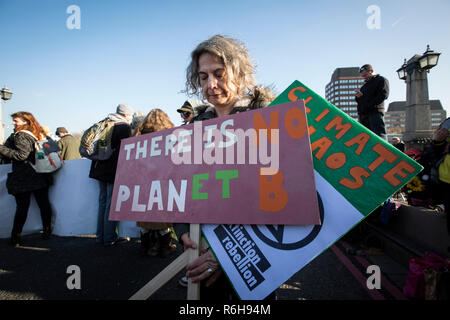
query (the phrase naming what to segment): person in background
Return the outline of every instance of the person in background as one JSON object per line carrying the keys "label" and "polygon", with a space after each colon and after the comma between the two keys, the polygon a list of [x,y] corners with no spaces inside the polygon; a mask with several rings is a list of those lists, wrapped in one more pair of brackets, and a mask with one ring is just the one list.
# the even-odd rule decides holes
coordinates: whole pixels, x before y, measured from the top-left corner
{"label": "person in background", "polygon": [[109,120],[115,122],[113,129],[111,141],[111,145],[114,150],[110,158],[106,160],[93,160],[90,169],[89,177],[98,180],[100,188],[99,199],[99,205],[97,229],[97,242],[102,242],[104,246],[111,246],[119,242],[128,241],[128,238],[119,239],[118,228],[118,221],[109,221],[109,214],[113,189],[116,170],[118,162],[120,142],[123,139],[130,137],[131,133],[130,125],[133,115],[133,110],[128,104],[118,104],[116,112],[108,115]]}
{"label": "person in background", "polygon": [[50,137],[52,140],[57,141],[59,140],[59,137],[51,132],[50,128],[48,126],[44,125],[43,124],[42,128],[44,132],[46,137]]}
{"label": "person in background", "polygon": [[189,99],[184,102],[184,103],[181,108],[177,109],[177,112],[180,113],[183,123],[183,125],[188,124],[199,112],[201,113],[205,111],[207,107],[212,106],[199,100]]}
{"label": "person in background", "polygon": [[[137,222],[137,226],[141,228],[141,253],[145,255],[166,257],[173,253],[176,249],[176,245],[172,244],[172,223]],[[170,120],[167,114],[160,109],[152,109],[140,124],[136,131],[135,136],[159,131],[167,129],[173,128],[174,124]]]}
{"label": "person in background", "polygon": [[[437,183],[435,188],[437,199],[443,203],[447,219],[447,230],[450,235],[450,129],[442,125],[434,132],[432,144],[432,151],[436,160],[433,171],[437,177],[431,177],[437,180]],[[447,118],[447,120],[447,125],[449,122]]]}
{"label": "person in background", "polygon": [[[205,111],[208,106],[209,105],[204,103],[200,100],[187,99],[184,103],[181,108],[177,109],[177,112],[180,113],[183,122],[182,125],[185,125],[190,123],[194,117],[198,115],[199,112],[202,113]],[[186,287],[188,286],[188,280],[186,276],[183,276],[178,282],[181,286]]]}
{"label": "person in background", "polygon": [[142,111],[138,110],[133,115],[131,123],[131,136],[135,136],[136,133],[139,126],[143,121],[145,119],[145,115]]}
{"label": "person in background", "polygon": [[404,152],[405,150],[405,145],[403,141],[398,137],[394,137],[393,136],[392,141],[393,146],[400,150],[400,151]]}
{"label": "person in background", "polygon": [[63,160],[69,160],[82,158],[79,152],[80,140],[76,139],[72,135],[68,133],[67,129],[64,127],[57,127],[55,134],[59,137],[58,144]]}
{"label": "person in background", "polygon": [[[357,103],[357,109],[359,122],[374,133],[386,141],[386,132],[384,120],[384,101],[389,97],[389,84],[388,80],[380,75],[374,73],[373,67],[369,64],[364,64],[359,71],[361,76],[365,81],[364,85],[359,89],[355,91],[355,100]],[[382,206],[380,206],[370,215],[373,217],[380,217],[382,210]]]}
{"label": "person in background", "polygon": [[[186,93],[196,95],[200,95],[212,105],[201,111],[190,122],[202,121],[268,106],[275,97],[271,90],[256,85],[254,77],[254,66],[244,45],[237,40],[221,35],[215,35],[197,46],[191,54],[191,61],[187,69],[186,80]],[[201,251],[200,256],[186,267],[186,275],[193,282],[200,282],[202,300],[233,300],[238,298],[231,285],[209,247]],[[184,249],[195,248],[199,245],[189,238],[189,224],[174,224],[177,236]],[[274,293],[267,298],[274,298]]]}
{"label": "person in background", "polygon": [[186,101],[181,108],[177,109],[177,112],[180,113],[183,123],[182,125],[186,125],[187,124],[191,121],[194,116],[194,112],[193,107],[188,103],[190,102]]}
{"label": "person in background", "polygon": [[45,138],[46,136],[42,128],[32,114],[28,112],[20,111],[11,115],[13,121],[14,131],[7,140],[4,145],[0,145],[0,157],[10,159],[12,163],[12,172],[7,176],[6,186],[9,194],[15,197],[17,206],[10,240],[10,244],[15,247],[22,245],[21,236],[22,230],[26,221],[31,199],[31,195],[33,194],[40,210],[43,228],[43,239],[49,239],[52,233],[51,226],[52,210],[48,195],[49,186],[53,183],[52,174],[37,173],[30,164],[35,162],[35,142]]}
{"label": "person in background", "polygon": [[360,76],[364,78],[365,82],[363,86],[359,90],[355,90],[355,99],[357,103],[357,110],[360,123],[376,134],[386,140],[386,133],[384,119],[384,101],[389,97],[389,84],[388,80],[380,75],[374,73],[373,67],[369,64],[365,64],[359,69]]}

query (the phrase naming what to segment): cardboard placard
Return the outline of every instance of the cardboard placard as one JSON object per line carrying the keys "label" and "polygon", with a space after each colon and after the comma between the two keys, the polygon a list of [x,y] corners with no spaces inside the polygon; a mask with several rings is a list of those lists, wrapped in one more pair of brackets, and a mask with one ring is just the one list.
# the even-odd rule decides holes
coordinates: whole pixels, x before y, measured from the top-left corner
{"label": "cardboard placard", "polygon": [[162,222],[180,222],[210,224],[215,223],[317,225],[321,224],[317,202],[309,138],[303,100],[218,118],[122,140],[110,212],[110,220]]}

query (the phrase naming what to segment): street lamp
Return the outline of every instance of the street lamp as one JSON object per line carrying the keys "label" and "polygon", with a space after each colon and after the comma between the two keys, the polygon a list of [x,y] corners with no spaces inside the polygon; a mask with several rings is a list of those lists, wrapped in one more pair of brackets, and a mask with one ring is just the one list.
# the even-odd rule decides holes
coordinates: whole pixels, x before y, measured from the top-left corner
{"label": "street lamp", "polygon": [[0,90],[0,99],[1,97],[0,104],[0,143],[3,143],[4,139],[4,127],[2,121],[2,115],[1,100],[7,101],[7,100],[11,99],[13,93],[8,89],[6,85],[5,85],[3,89]]}
{"label": "street lamp", "polygon": [[423,143],[429,141],[432,136],[431,105],[429,98],[427,75],[430,69],[436,66],[438,62],[441,53],[437,53],[430,49],[428,44],[426,51],[421,55],[415,55],[409,60],[405,60],[403,64],[397,71],[400,80],[404,80],[406,84],[406,106],[405,110],[406,116],[405,130],[403,137],[407,148],[412,148],[423,149]]}
{"label": "street lamp", "polygon": [[407,65],[406,58],[404,59],[404,63],[396,72],[398,73],[399,79],[404,80],[406,80],[407,76],[407,72],[406,69]]}
{"label": "street lamp", "polygon": [[13,93],[8,89],[6,85],[4,85],[4,88],[0,90],[1,95],[1,99],[5,100],[6,101],[10,99],[11,99]]}
{"label": "street lamp", "polygon": [[430,49],[429,45],[427,45],[427,49],[420,59],[419,60],[419,64],[420,68],[424,70],[428,70],[432,68],[437,65],[440,54],[441,53],[437,53]]}

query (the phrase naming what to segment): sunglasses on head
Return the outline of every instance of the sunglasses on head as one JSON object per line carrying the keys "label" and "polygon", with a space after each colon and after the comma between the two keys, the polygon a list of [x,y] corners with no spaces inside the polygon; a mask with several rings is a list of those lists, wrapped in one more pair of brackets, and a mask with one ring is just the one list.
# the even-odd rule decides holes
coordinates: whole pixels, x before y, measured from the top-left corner
{"label": "sunglasses on head", "polygon": [[192,114],[190,113],[192,112],[184,111],[180,113],[184,116],[182,117],[188,117]]}

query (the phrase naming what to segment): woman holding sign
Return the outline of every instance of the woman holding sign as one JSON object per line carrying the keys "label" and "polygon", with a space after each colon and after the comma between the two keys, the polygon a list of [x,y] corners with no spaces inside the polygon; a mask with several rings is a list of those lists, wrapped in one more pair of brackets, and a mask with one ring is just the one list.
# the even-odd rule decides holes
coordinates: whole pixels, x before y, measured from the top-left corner
{"label": "woman holding sign", "polygon": [[[220,35],[216,35],[211,38],[199,44],[191,54],[191,62],[187,69],[186,91],[190,94],[203,96],[213,106],[204,110],[191,120],[191,122],[206,120],[268,106],[275,97],[270,90],[256,85],[254,77],[254,66],[249,57],[247,50],[244,45],[233,39]],[[231,285],[223,273],[220,266],[211,250],[205,249],[201,251],[200,256],[186,267],[186,275],[194,283],[201,281],[201,290],[203,298],[214,300],[238,299]],[[186,251],[189,247],[195,249],[198,244],[191,240],[189,233],[189,224],[175,224],[175,230]]]}

